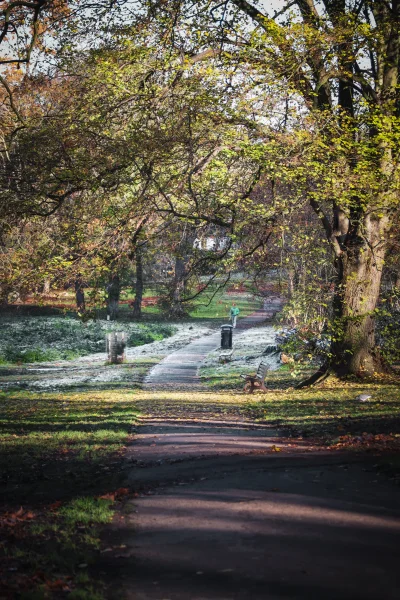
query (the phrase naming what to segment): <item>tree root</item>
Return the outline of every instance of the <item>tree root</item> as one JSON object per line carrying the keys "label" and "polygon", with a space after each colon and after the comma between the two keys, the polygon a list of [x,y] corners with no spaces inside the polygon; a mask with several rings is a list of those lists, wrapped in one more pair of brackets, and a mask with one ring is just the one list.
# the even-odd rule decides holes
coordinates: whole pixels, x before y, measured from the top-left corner
{"label": "tree root", "polygon": [[326,363],[319,368],[315,373],[306,379],[302,381],[295,386],[295,389],[300,389],[306,387],[317,385],[321,383],[327,379],[331,373],[330,365]]}

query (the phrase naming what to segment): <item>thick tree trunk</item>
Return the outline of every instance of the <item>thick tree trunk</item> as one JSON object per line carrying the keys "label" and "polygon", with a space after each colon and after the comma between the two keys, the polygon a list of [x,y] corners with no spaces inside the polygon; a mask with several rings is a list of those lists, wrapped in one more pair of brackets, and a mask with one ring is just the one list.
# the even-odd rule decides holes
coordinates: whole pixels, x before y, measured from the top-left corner
{"label": "thick tree trunk", "polygon": [[350,235],[343,254],[336,261],[338,279],[334,301],[334,308],[335,328],[332,345],[332,367],[339,376],[351,375],[364,376],[371,376],[375,373],[384,371],[385,368],[375,344],[375,311],[378,301],[386,247],[387,223],[385,219],[372,219],[368,217],[364,220],[365,233],[363,238]]}
{"label": "thick tree trunk", "polygon": [[140,319],[142,315],[141,310],[143,295],[144,284],[143,279],[143,269],[142,254],[139,248],[136,252],[136,273],[135,294],[135,298],[133,304],[133,318]]}

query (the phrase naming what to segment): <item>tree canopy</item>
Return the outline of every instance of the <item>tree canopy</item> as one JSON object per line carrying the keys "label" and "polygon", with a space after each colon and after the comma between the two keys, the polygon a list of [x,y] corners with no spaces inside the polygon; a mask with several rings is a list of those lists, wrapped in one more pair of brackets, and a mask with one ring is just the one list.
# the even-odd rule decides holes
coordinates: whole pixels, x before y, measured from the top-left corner
{"label": "tree canopy", "polygon": [[[236,265],[257,273],[284,235],[298,248],[308,248],[304,217],[311,209],[325,239],[318,237],[329,294],[331,349],[328,366],[340,374],[371,374],[384,368],[375,341],[375,319],[388,249],[394,241],[399,212],[399,5],[397,1],[297,0],[283,3],[277,10],[266,3],[235,0],[105,2],[60,2],[3,2],[0,42],[3,66],[1,199],[5,231],[17,226],[17,221],[42,218],[54,224],[75,214],[75,223],[64,230],[75,233],[69,245],[76,243],[78,213],[83,224],[95,213],[99,224],[97,230],[80,227],[80,254],[108,235],[120,241],[113,245],[115,257],[103,258],[109,269],[123,256],[131,260],[142,243],[168,228],[190,227],[193,273],[205,260],[224,271]],[[222,251],[196,257],[191,238],[212,229],[229,241]],[[298,265],[291,250],[287,255],[290,273]]]}

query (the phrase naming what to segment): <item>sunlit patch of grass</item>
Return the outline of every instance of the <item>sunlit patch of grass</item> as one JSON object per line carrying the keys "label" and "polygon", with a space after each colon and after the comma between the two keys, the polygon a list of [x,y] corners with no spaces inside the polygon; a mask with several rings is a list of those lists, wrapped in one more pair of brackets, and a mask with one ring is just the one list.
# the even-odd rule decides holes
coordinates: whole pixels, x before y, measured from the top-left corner
{"label": "sunlit patch of grass", "polygon": [[95,468],[97,464],[117,455],[128,441],[132,425],[137,420],[137,410],[134,404],[134,392],[130,390],[95,392],[75,392],[52,394],[21,392],[0,393],[0,453],[4,458],[3,481],[31,481],[46,475],[45,471],[59,470],[59,477],[64,476],[70,462],[76,470],[80,464],[87,469]]}
{"label": "sunlit patch of grass", "polygon": [[171,391],[137,392],[135,402],[138,409],[143,414],[157,415],[166,419],[189,419],[210,420],[231,415],[236,417],[240,416],[244,417],[248,411],[248,397],[240,392],[232,393],[222,392],[190,391]]}
{"label": "sunlit patch of grass", "polygon": [[113,513],[110,507],[112,503],[109,499],[86,497],[80,497],[73,500],[64,506],[59,511],[59,515],[64,518],[67,525],[72,526],[88,524],[103,524],[107,523],[112,519]]}
{"label": "sunlit patch of grass", "polygon": [[[395,381],[381,383],[373,382],[343,381],[330,377],[324,385],[297,390],[292,388],[280,389],[272,389],[266,394],[260,393],[251,397],[249,409],[254,418],[271,421],[280,425],[293,428],[293,431],[307,436],[314,435],[324,437],[327,441],[334,440],[337,435],[349,432],[361,433],[366,432],[380,433],[387,432],[398,432],[400,423],[400,383]],[[286,372],[275,372],[275,385],[279,380],[280,374],[285,382]],[[372,397],[366,402],[362,402],[357,398],[361,394],[368,394]]]}
{"label": "sunlit patch of grass", "polygon": [[230,293],[220,291],[211,299],[211,293],[200,296],[196,300],[193,310],[190,313],[190,317],[194,319],[219,319],[228,322],[230,310],[233,302],[235,302],[240,311],[240,318],[250,314],[261,308],[262,304],[260,300],[250,294]]}
{"label": "sunlit patch of grass", "polygon": [[[189,419],[206,421],[215,419],[236,418],[266,422],[283,430],[289,430],[293,436],[316,437],[328,443],[334,442],[339,436],[348,432],[398,433],[400,422],[400,386],[397,382],[374,383],[344,382],[332,379],[323,387],[295,390],[290,373],[286,368],[273,373],[273,385],[269,379],[266,387],[271,386],[268,393],[256,392],[252,395],[242,393],[243,379],[236,390],[184,391],[174,391],[138,392],[135,398],[136,407],[144,414],[155,415],[166,420],[172,419],[181,420]],[[371,402],[362,403],[356,398],[362,393],[372,394]]]}

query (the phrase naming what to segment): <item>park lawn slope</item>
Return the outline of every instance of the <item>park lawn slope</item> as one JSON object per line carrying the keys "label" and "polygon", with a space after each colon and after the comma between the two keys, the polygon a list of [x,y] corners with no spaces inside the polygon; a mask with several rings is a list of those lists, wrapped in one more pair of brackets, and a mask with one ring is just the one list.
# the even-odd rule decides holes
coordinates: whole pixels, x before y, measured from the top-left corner
{"label": "park lawn slope", "polygon": [[253,313],[262,307],[262,303],[261,299],[254,296],[249,292],[247,293],[220,291],[213,296],[205,294],[196,300],[190,313],[190,317],[194,319],[222,319],[229,323],[230,308],[234,302],[240,311],[239,318]]}

